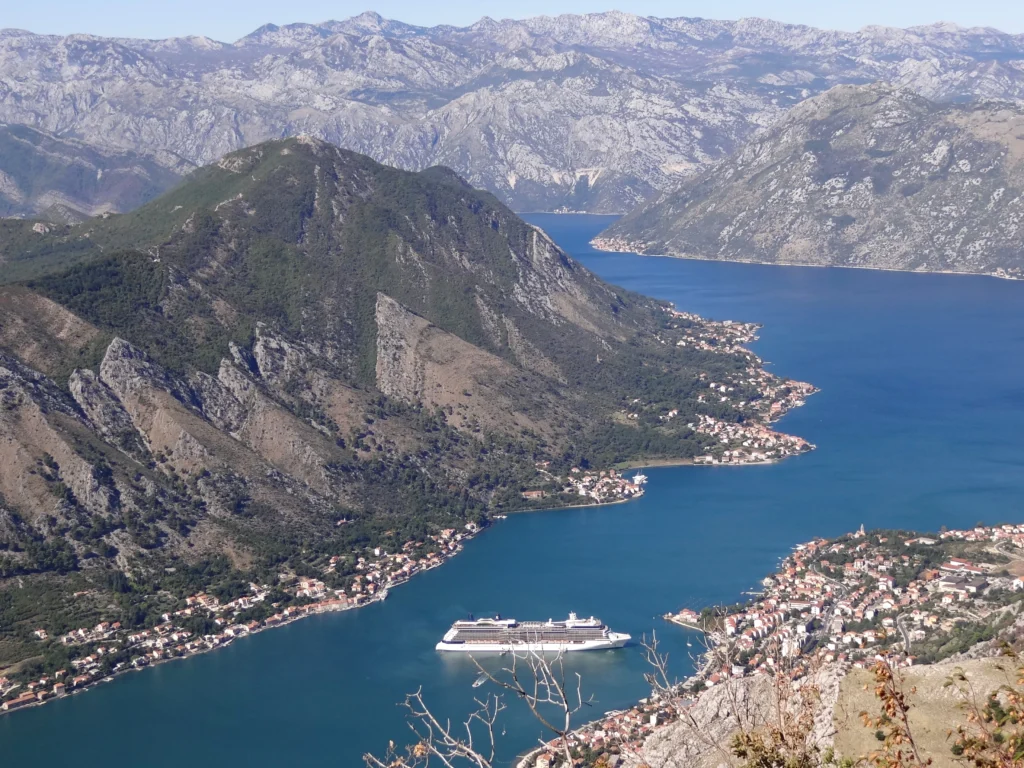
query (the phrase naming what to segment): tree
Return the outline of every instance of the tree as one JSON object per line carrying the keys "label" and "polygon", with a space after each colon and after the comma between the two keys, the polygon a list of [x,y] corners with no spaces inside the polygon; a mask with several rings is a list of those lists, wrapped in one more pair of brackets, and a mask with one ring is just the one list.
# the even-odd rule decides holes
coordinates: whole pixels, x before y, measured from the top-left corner
{"label": "tree", "polygon": [[[402,750],[391,741],[383,759],[368,754],[363,757],[370,768],[421,768],[434,763],[450,768],[473,766],[477,768],[495,768],[495,725],[501,712],[506,708],[501,695],[491,694],[483,699],[476,698],[477,708],[460,724],[454,725],[448,720],[442,720],[429,709],[420,689],[406,697],[404,704],[409,713],[409,725],[415,736],[415,742]],[[535,651],[512,651],[509,664],[496,673],[488,672],[473,658],[480,677],[524,702],[534,716],[554,738],[550,743],[571,766],[573,759],[569,738],[573,716],[589,703],[583,699],[581,677],[577,674],[566,677],[562,652],[551,658]]]}
{"label": "tree", "polygon": [[[875,694],[881,704],[881,715],[872,716],[865,712],[860,714],[865,727],[876,728],[876,738],[880,733],[883,748],[867,756],[867,761],[877,768],[924,768],[932,763],[932,759],[923,756],[914,737],[909,718],[911,706],[904,688],[902,675],[885,659],[881,659],[874,665]],[[914,689],[910,689],[909,693],[914,693]]]}
{"label": "tree", "polygon": [[983,703],[979,702],[979,695],[961,668],[957,668],[946,684],[962,696],[967,714],[966,723],[960,725],[950,735],[955,735],[952,752],[967,764],[982,768],[1018,768],[1024,764],[1024,667],[1018,654],[1008,646],[1004,648],[1004,654],[1016,668],[1011,670],[1000,666],[1007,681],[986,696]]}

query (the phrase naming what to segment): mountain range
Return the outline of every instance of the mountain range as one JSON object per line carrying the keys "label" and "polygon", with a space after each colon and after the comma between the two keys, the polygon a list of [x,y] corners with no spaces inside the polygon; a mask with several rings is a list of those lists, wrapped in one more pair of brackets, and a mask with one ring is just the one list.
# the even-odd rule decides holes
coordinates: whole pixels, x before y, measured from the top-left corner
{"label": "mountain range", "polygon": [[800,104],[728,159],[614,223],[596,242],[600,248],[709,259],[929,271],[973,272],[1018,277],[1024,275],[1020,238],[1024,227],[1024,111],[1004,103],[937,104],[915,94],[883,84],[839,86]]}
{"label": "mountain range", "polygon": [[298,134],[311,134],[393,166],[415,170],[444,164],[515,209],[623,212],[733,153],[759,129],[771,124],[794,105],[839,84],[885,81],[937,102],[1024,99],[1024,36],[944,25],[904,29],[869,27],[851,34],[756,19],[725,21],[685,18],[651,18],[613,12],[497,21],[486,18],[468,27],[416,27],[368,13],[343,21],[263,27],[232,44],[196,37],[152,41],[74,35],[61,38],[8,29],[0,32],[0,119],[113,151],[146,153],[170,171],[210,163],[231,151],[269,139]]}

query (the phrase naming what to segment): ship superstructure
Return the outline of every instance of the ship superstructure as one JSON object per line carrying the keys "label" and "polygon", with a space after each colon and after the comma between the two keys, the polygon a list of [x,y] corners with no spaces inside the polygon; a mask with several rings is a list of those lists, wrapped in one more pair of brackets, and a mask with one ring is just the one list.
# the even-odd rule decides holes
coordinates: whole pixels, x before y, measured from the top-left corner
{"label": "ship superstructure", "polygon": [[439,651],[484,652],[531,651],[540,652],[560,652],[622,648],[631,637],[627,634],[613,632],[597,618],[580,619],[575,613],[570,613],[568,619],[560,621],[549,620],[520,622],[509,618],[496,617],[456,621],[436,646]]}

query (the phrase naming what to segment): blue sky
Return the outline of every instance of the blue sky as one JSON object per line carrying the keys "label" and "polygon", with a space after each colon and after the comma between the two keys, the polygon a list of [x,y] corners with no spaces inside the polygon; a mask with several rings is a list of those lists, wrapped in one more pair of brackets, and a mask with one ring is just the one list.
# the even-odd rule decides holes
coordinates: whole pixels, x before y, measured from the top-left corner
{"label": "blue sky", "polygon": [[454,0],[427,2],[420,0],[380,0],[372,5],[345,1],[307,0],[292,3],[267,0],[41,0],[0,0],[0,26],[26,29],[42,33],[65,34],[81,32],[112,36],[157,37],[199,34],[230,42],[267,22],[282,24],[300,21],[311,22],[348,17],[370,9],[385,16],[421,25],[471,23],[482,16],[523,18],[531,15],[596,12],[615,8],[645,15],[670,16],[697,16],[723,19],[758,16],[834,29],[853,30],[869,24],[904,26],[950,20],[963,25],[993,26],[1009,32],[1024,33],[1024,3],[1019,0],[862,0],[855,2],[828,0],[707,0],[541,0]]}

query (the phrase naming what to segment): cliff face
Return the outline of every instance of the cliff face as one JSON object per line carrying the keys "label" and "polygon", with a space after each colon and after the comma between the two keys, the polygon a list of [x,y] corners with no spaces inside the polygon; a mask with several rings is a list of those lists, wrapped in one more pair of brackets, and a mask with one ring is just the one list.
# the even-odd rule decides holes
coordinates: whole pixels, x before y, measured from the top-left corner
{"label": "cliff face", "polygon": [[[837,721],[844,713],[837,714],[837,705],[849,671],[844,666],[833,664],[822,667],[810,677],[793,682],[773,680],[768,674],[726,679],[720,684],[701,692],[693,703],[685,705],[676,721],[654,730],[637,749],[626,751],[623,763],[628,768],[641,768],[646,765],[667,768],[719,768],[745,764],[733,752],[733,740],[739,733],[751,733],[778,726],[785,721],[790,727],[803,717],[803,745],[811,754],[815,749],[822,753],[833,746],[837,733]],[[798,728],[789,728],[790,748],[795,750],[801,747],[793,738]]]}
{"label": "cliff face", "polygon": [[685,257],[761,262],[1024,275],[1021,235],[1024,219],[1024,112],[1006,104],[940,106],[907,92],[882,85],[837,87],[796,107],[776,125],[762,133],[730,159],[617,222],[596,241],[602,247]]}
{"label": "cliff face", "polygon": [[155,41],[35,35],[14,29],[0,32],[0,119],[122,151],[146,152],[170,169],[183,160],[200,166],[244,146],[288,135],[310,133],[401,168],[418,169],[444,163],[517,209],[623,212],[722,158],[793,105],[838,84],[889,81],[931,99],[1020,99],[1024,94],[1024,44],[1021,37],[990,30],[939,25],[902,30],[873,27],[846,34],[752,18],[735,21],[643,17],[611,12],[497,21],[486,18],[468,27],[417,27],[366,14],[342,21],[264,27],[231,45],[199,37]]}

